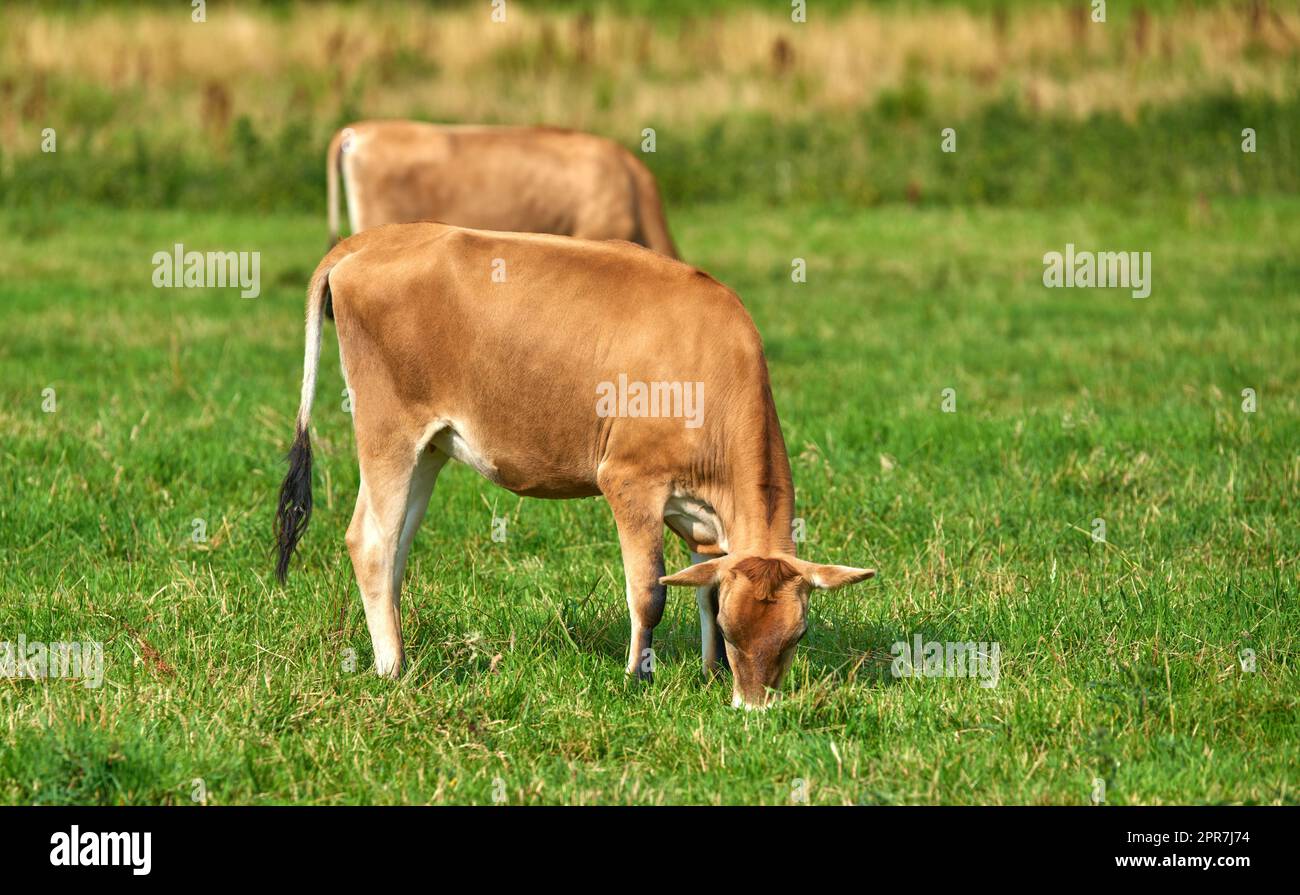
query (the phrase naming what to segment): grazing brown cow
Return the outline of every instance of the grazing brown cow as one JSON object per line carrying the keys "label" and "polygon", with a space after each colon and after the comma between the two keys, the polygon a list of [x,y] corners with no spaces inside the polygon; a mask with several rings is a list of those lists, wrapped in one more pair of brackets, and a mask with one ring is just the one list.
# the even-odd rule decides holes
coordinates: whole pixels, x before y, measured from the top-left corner
{"label": "grazing brown cow", "polygon": [[327,161],[328,211],[331,246],[339,235],[338,176],[341,169],[346,188],[350,223],[353,233],[388,223],[435,220],[460,226],[493,230],[548,233],[595,239],[625,239],[674,258],[678,256],[666,225],[654,175],[632,153],[611,140],[579,132],[552,128],[437,125],[410,121],[368,121],[355,123],[337,133],[329,145]]}
{"label": "grazing brown cow", "polygon": [[[627,671],[647,676],[652,667],[651,636],[665,608],[665,585],[697,586],[706,670],[713,670],[719,635],[734,676],[733,704],[761,707],[779,684],[803,635],[810,591],[865,580],[874,571],[798,560],[792,535],[793,485],[759,334],[735,293],[693,267],[625,242],[471,230],[433,222],[383,226],[351,237],[329,251],[312,276],[307,298],[305,370],[296,433],[276,518],[281,581],[311,510],[310,414],[318,365],[324,302],[333,297],[342,365],[353,396],[353,417],[360,467],[360,494],[346,538],[362,595],[379,674],[397,676],[403,663],[399,597],[406,556],[442,465],[455,458],[516,494],[552,498],[604,495],[612,510],[622,550],[631,633]],[[664,524],[682,537],[699,561],[674,575],[663,575]]]}

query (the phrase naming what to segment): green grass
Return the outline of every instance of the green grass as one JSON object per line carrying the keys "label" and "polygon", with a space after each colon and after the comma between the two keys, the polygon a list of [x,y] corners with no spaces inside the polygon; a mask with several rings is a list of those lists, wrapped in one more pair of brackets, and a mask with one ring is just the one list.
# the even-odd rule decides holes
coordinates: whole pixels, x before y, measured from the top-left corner
{"label": "green grass", "polygon": [[[1053,207],[1085,194],[1100,203],[1206,195],[1244,197],[1300,193],[1300,100],[1214,94],[1162,108],[1145,109],[1132,121],[1104,112],[1079,120],[1031,112],[1010,96],[959,119],[938,105],[922,80],[883,94],[875,106],[839,116],[811,115],[787,122],[760,115],[732,115],[698,128],[666,133],[654,154],[641,153],[638,143],[627,143],[654,171],[664,195],[677,205],[747,199],[773,205],[841,203],[868,205],[907,201],[925,206],[977,204]],[[351,111],[331,121],[297,113],[281,118],[273,131],[260,132],[246,116],[237,119],[225,150],[215,156],[207,143],[196,143],[188,130],[172,142],[147,130],[119,126],[113,104],[131,103],[104,93],[104,127],[112,126],[116,135],[109,149],[96,150],[88,143],[96,128],[65,137],[57,153],[32,152],[0,163],[0,200],[36,210],[88,202],[130,207],[236,211],[315,212],[324,200],[321,171],[330,134],[359,115]],[[1241,152],[1242,130],[1248,126],[1257,130],[1258,152]],[[945,127],[957,134],[956,152],[939,152]],[[97,120],[79,108],[73,120]],[[1107,164],[1110,158],[1125,158],[1123,165]],[[410,118],[424,117],[413,107]]]}
{"label": "green grass", "polygon": [[[840,593],[817,595],[783,703],[763,714],[729,709],[729,685],[702,680],[693,597],[675,591],[657,638],[658,676],[649,688],[623,678],[627,625],[615,528],[603,503],[520,500],[457,466],[444,472],[410,562],[404,600],[409,673],[396,685],[369,675],[370,646],[343,541],[358,478],[333,344],[327,344],[317,403],[317,511],[287,588],[271,583],[270,523],[301,379],[302,295],[325,238],[320,216],[76,209],[0,214],[0,640],[103,640],[105,686],[0,680],[0,802],[188,803],[197,777],[213,802],[491,802],[497,777],[510,803],[788,802],[802,780],[811,803],[1086,803],[1099,777],[1111,803],[1296,802],[1300,775],[1296,500],[1300,492],[1296,319],[1300,309],[1300,200],[1289,198],[1044,209],[714,205],[669,209],[683,253],[741,292],[764,335],[807,537],[806,558],[877,566],[880,578]],[[1152,251],[1155,289],[1145,302],[1118,290],[1045,290],[1041,256],[1065,246]],[[151,288],[151,255],[179,241],[191,249],[261,250],[263,295]],[[893,679],[889,645],[912,638],[1000,642],[1002,679],[994,689],[966,679]],[[510,516],[508,541],[492,542],[492,515]],[[808,259],[808,284],[789,281],[794,256]],[[1257,390],[1258,413],[1241,412],[1242,388]],[[956,389],[957,413],[940,412],[942,389]],[[1089,538],[1094,517],[1106,520],[1107,543]],[[1257,670],[1243,673],[1237,654],[1253,648]],[[193,519],[206,520],[207,543],[191,541]],[[40,409],[46,387],[57,390],[57,412]]]}

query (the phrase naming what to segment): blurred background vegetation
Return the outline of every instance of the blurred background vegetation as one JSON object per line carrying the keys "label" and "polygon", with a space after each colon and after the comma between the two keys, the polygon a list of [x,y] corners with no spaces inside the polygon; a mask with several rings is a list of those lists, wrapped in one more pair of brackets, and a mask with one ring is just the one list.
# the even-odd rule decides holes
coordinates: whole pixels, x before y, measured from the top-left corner
{"label": "blurred background vegetation", "polygon": [[[1109,2],[1105,24],[1092,23],[1090,3],[972,0],[862,4],[809,0],[806,23],[793,23],[786,0],[671,0],[508,2],[506,26],[491,22],[491,3],[208,3],[205,23],[192,23],[189,2],[9,2],[0,9],[0,199],[8,206],[49,206],[78,201],[140,207],[318,210],[323,206],[324,147],[332,130],[359,117],[406,117],[435,121],[557,125],[594,131],[637,149],[646,126],[657,132],[657,152],[646,159],[659,177],[669,205],[741,198],[767,202],[1055,205],[1068,202],[1290,193],[1300,190],[1300,4],[1273,0]],[[937,152],[943,127],[957,130],[958,153]],[[1245,126],[1258,131],[1258,153],[1238,151]],[[56,131],[58,153],[41,153],[42,129]]]}

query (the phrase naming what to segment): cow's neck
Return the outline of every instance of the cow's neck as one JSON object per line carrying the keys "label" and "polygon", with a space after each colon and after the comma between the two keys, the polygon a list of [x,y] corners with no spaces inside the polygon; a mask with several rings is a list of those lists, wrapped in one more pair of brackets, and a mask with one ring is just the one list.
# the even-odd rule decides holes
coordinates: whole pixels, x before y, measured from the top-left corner
{"label": "cow's neck", "polygon": [[794,495],[788,455],[768,386],[763,382],[763,401],[745,418],[738,419],[727,433],[726,443],[715,452],[723,461],[717,469],[696,484],[697,496],[710,504],[718,515],[724,529],[728,552],[734,555],[754,555],[795,554],[792,530]]}

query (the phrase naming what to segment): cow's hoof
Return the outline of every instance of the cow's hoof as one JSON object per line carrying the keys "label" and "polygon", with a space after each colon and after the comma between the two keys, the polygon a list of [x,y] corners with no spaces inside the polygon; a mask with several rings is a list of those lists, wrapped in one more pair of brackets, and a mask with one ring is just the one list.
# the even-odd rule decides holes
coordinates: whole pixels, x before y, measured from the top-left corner
{"label": "cow's hoof", "polygon": [[403,660],[399,657],[387,656],[381,656],[376,659],[375,671],[378,676],[385,679],[396,680],[401,676]]}

